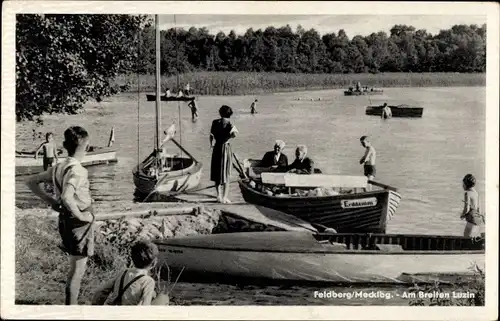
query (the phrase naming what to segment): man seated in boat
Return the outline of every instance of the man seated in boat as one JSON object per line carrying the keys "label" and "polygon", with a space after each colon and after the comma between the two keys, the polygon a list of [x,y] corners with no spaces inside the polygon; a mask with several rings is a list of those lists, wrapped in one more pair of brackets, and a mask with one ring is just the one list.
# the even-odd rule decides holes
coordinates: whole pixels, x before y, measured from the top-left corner
{"label": "man seated in boat", "polygon": [[300,174],[310,174],[314,173],[314,162],[310,158],[306,156],[307,154],[307,147],[304,145],[298,145],[295,152],[296,158],[294,162],[287,168],[287,172],[291,173]]}
{"label": "man seated in boat", "polygon": [[171,88],[166,88],[165,93],[165,95],[168,99],[168,97],[172,97],[172,95],[170,89]]}
{"label": "man seated in boat", "polygon": [[260,167],[269,167],[272,171],[279,172],[286,172],[288,165],[288,160],[286,155],[282,153],[285,146],[285,142],[281,140],[276,140],[273,151],[266,152],[260,164]]}

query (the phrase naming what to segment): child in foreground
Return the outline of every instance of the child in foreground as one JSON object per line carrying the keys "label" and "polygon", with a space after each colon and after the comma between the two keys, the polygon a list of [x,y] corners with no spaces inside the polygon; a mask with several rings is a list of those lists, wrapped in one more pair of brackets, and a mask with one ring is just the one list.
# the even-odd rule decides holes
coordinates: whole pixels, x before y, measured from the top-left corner
{"label": "child in foreground", "polygon": [[[363,136],[359,139],[361,144],[365,149],[365,153],[361,159],[359,163],[363,165],[364,169],[364,174],[369,180],[373,180],[376,174],[375,162],[376,160],[376,153],[375,149],[371,144],[367,136]],[[368,185],[367,190],[371,191],[371,185]]]}
{"label": "child in foreground", "polygon": [[134,267],[122,271],[114,278],[110,280],[105,284],[96,292],[92,302],[93,305],[156,305],[162,296],[156,297],[155,288],[155,282],[153,278],[148,275],[150,270],[156,266],[158,254],[158,249],[156,245],[149,241],[139,241],[132,246],[131,251],[131,257]]}
{"label": "child in foreground", "polygon": [[464,197],[464,207],[460,218],[466,220],[466,225],[464,231],[464,236],[469,237],[473,235],[473,233],[481,223],[484,223],[484,218],[481,214],[479,208],[479,195],[475,189],[476,179],[472,174],[467,174],[463,179],[463,189],[465,190]]}
{"label": "child in foreground", "polygon": [[[70,269],[66,285],[66,305],[77,305],[82,276],[85,272],[88,257],[94,254],[94,217],[91,206],[92,201],[91,197],[87,170],[81,164],[89,145],[89,135],[85,129],[76,125],[67,129],[64,133],[64,139],[63,145],[69,155],[64,161],[45,171],[34,176],[28,180],[27,185],[34,193],[51,206],[55,210],[59,212],[59,232],[62,239],[61,249],[69,255]],[[40,183],[54,183],[55,197],[46,193],[41,187]]]}

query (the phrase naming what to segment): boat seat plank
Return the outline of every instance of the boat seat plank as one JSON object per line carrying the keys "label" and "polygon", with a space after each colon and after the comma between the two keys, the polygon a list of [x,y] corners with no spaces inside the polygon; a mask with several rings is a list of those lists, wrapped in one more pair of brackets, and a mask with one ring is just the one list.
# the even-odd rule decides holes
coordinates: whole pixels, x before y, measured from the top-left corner
{"label": "boat seat plank", "polygon": [[286,173],[261,173],[262,182],[265,184],[284,185],[288,187],[328,187],[351,188],[366,188],[368,184],[368,179],[364,176],[333,175],[321,174],[313,174],[305,175]]}
{"label": "boat seat plank", "polygon": [[262,173],[261,175],[262,183],[266,184],[281,185],[285,185],[285,175],[288,175],[284,173]]}
{"label": "boat seat plank", "polygon": [[368,180],[366,176],[357,176],[337,175],[315,174],[306,175],[292,174],[287,174],[284,176],[285,186],[294,187],[329,187],[352,188],[360,187],[361,188],[366,188],[368,184]]}

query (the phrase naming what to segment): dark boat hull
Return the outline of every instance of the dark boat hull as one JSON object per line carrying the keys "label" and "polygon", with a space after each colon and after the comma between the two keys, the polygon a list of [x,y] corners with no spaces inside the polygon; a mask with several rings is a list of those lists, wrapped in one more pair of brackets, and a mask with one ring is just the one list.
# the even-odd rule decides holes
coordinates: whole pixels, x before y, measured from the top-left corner
{"label": "dark boat hull", "polygon": [[[161,96],[161,101],[182,101],[186,102],[191,101],[195,99],[195,97],[186,96],[180,97],[167,97],[164,95]],[[147,101],[156,101],[156,95],[154,94],[146,94]]]}
{"label": "dark boat hull", "polygon": [[[392,106],[388,106],[391,108],[392,116],[393,117],[419,118],[421,118],[423,114],[423,108],[419,107],[406,107]],[[383,108],[379,106],[368,106],[366,109],[366,115],[378,116],[381,117],[382,115]]]}
{"label": "dark boat hull", "polygon": [[381,95],[383,94],[383,90],[374,90],[372,91],[344,91],[344,95],[347,96],[354,96],[371,95]]}
{"label": "dark boat hull", "polygon": [[[349,194],[344,194],[332,196],[292,197],[287,197],[271,196],[263,193],[253,188],[249,185],[248,180],[240,180],[239,184],[242,195],[245,201],[252,204],[264,206],[270,208],[290,214],[310,223],[320,224],[327,227],[333,228],[338,232],[352,232],[385,233],[387,222],[395,213],[401,199],[401,197],[397,192],[387,189],[361,193]],[[355,202],[367,204],[362,206],[349,206]]]}

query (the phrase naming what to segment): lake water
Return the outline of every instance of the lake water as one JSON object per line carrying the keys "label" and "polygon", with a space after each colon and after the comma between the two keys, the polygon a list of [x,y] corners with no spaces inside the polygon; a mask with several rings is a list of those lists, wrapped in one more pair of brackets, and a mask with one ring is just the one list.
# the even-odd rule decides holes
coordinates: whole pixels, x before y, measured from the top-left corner
{"label": "lake water", "polygon": [[[200,119],[195,124],[191,122],[189,109],[185,103],[169,102],[162,105],[162,128],[166,129],[174,121],[179,128],[179,110],[181,114],[181,130],[177,132],[177,139],[194,157],[203,162],[204,168],[201,185],[209,186],[209,172],[210,160],[209,135],[211,121],[218,117],[218,108],[223,104],[230,105],[234,111],[232,120],[239,130],[239,136],[232,142],[233,150],[240,158],[261,158],[266,151],[271,150],[276,139],[283,139],[286,143],[285,152],[292,161],[296,144],[306,144],[311,158],[324,173],[352,175],[363,175],[359,160],[364,151],[359,142],[359,136],[368,135],[377,151],[377,181],[397,187],[403,198],[395,216],[388,224],[388,232],[460,235],[465,224],[459,217],[462,207],[463,192],[461,180],[466,173],[473,173],[477,178],[477,188],[484,209],[485,153],[485,103],[486,91],[484,87],[464,87],[460,88],[386,88],[383,96],[345,97],[341,90],[285,93],[253,96],[198,97]],[[119,162],[115,165],[89,168],[92,192],[97,202],[133,199],[132,167],[152,151],[154,143],[154,102],[147,102],[143,93],[138,102],[137,94],[123,94],[103,103],[88,103],[85,114],[70,116],[47,116],[42,131],[53,131],[60,142],[65,128],[72,125],[82,125],[90,131],[93,145],[106,145],[111,126],[115,126]],[[366,304],[361,300],[329,300],[313,298],[314,288],[245,288],[215,285],[184,284],[176,285],[176,292],[181,293],[182,300],[189,298],[190,304],[224,303],[239,304]],[[365,115],[365,106],[384,103],[424,107],[423,117],[418,119],[394,118],[382,121],[379,117]],[[35,149],[42,140],[33,141],[30,124],[21,124],[17,126],[17,148]],[[16,181],[16,204],[20,207],[36,207],[40,205],[26,189],[21,176]],[[234,201],[242,201],[237,184],[233,184],[230,197]],[[256,116],[249,113],[249,105],[255,98],[259,99]],[[393,304],[397,301],[371,300],[370,304]]]}

